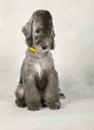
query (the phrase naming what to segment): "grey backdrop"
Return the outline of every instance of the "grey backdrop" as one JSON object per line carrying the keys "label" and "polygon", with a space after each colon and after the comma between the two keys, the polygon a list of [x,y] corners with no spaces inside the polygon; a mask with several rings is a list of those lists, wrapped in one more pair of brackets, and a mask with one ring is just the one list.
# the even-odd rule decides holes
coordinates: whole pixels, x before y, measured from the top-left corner
{"label": "grey backdrop", "polygon": [[53,54],[55,61],[55,65],[57,70],[59,74],[60,84],[60,86],[66,95],[66,96],[70,98],[87,97],[94,97],[94,0],[0,0],[0,101],[5,100],[14,100],[14,91],[19,80],[20,68],[24,57],[24,53],[26,49],[26,46],[24,40],[25,40],[24,36],[21,31],[22,26],[26,23],[31,16],[33,12],[34,11],[38,9],[48,9],[51,13],[53,17],[54,25],[56,36],[55,40],[56,46],[56,48],[54,52],[53,50]]}

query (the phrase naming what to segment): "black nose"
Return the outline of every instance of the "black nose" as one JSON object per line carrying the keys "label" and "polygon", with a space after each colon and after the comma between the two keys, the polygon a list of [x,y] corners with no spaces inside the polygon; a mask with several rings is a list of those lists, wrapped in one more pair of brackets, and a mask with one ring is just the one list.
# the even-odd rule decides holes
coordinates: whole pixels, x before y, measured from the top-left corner
{"label": "black nose", "polygon": [[47,49],[48,46],[42,46],[43,51],[44,50]]}

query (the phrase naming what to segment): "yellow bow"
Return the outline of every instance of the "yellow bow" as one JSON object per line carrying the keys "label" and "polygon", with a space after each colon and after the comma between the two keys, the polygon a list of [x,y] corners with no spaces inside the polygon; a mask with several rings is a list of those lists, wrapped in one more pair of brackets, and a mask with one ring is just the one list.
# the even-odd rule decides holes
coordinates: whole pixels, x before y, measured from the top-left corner
{"label": "yellow bow", "polygon": [[29,47],[30,50],[36,53],[40,52],[36,49],[32,47]]}

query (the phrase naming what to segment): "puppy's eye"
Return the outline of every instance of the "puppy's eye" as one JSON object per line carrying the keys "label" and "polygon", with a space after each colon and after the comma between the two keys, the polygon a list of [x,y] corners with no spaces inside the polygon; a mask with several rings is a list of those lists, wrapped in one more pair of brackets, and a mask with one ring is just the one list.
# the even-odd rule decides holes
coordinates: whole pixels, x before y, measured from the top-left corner
{"label": "puppy's eye", "polygon": [[34,32],[39,33],[41,31],[38,29]]}

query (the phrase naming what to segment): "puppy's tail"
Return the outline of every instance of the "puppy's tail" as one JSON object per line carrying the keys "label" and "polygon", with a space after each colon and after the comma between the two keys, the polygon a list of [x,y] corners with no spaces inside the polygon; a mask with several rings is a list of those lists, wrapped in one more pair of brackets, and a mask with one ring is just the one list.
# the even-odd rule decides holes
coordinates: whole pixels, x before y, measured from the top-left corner
{"label": "puppy's tail", "polygon": [[59,98],[61,99],[65,99],[66,98],[64,94],[63,93],[59,93]]}

